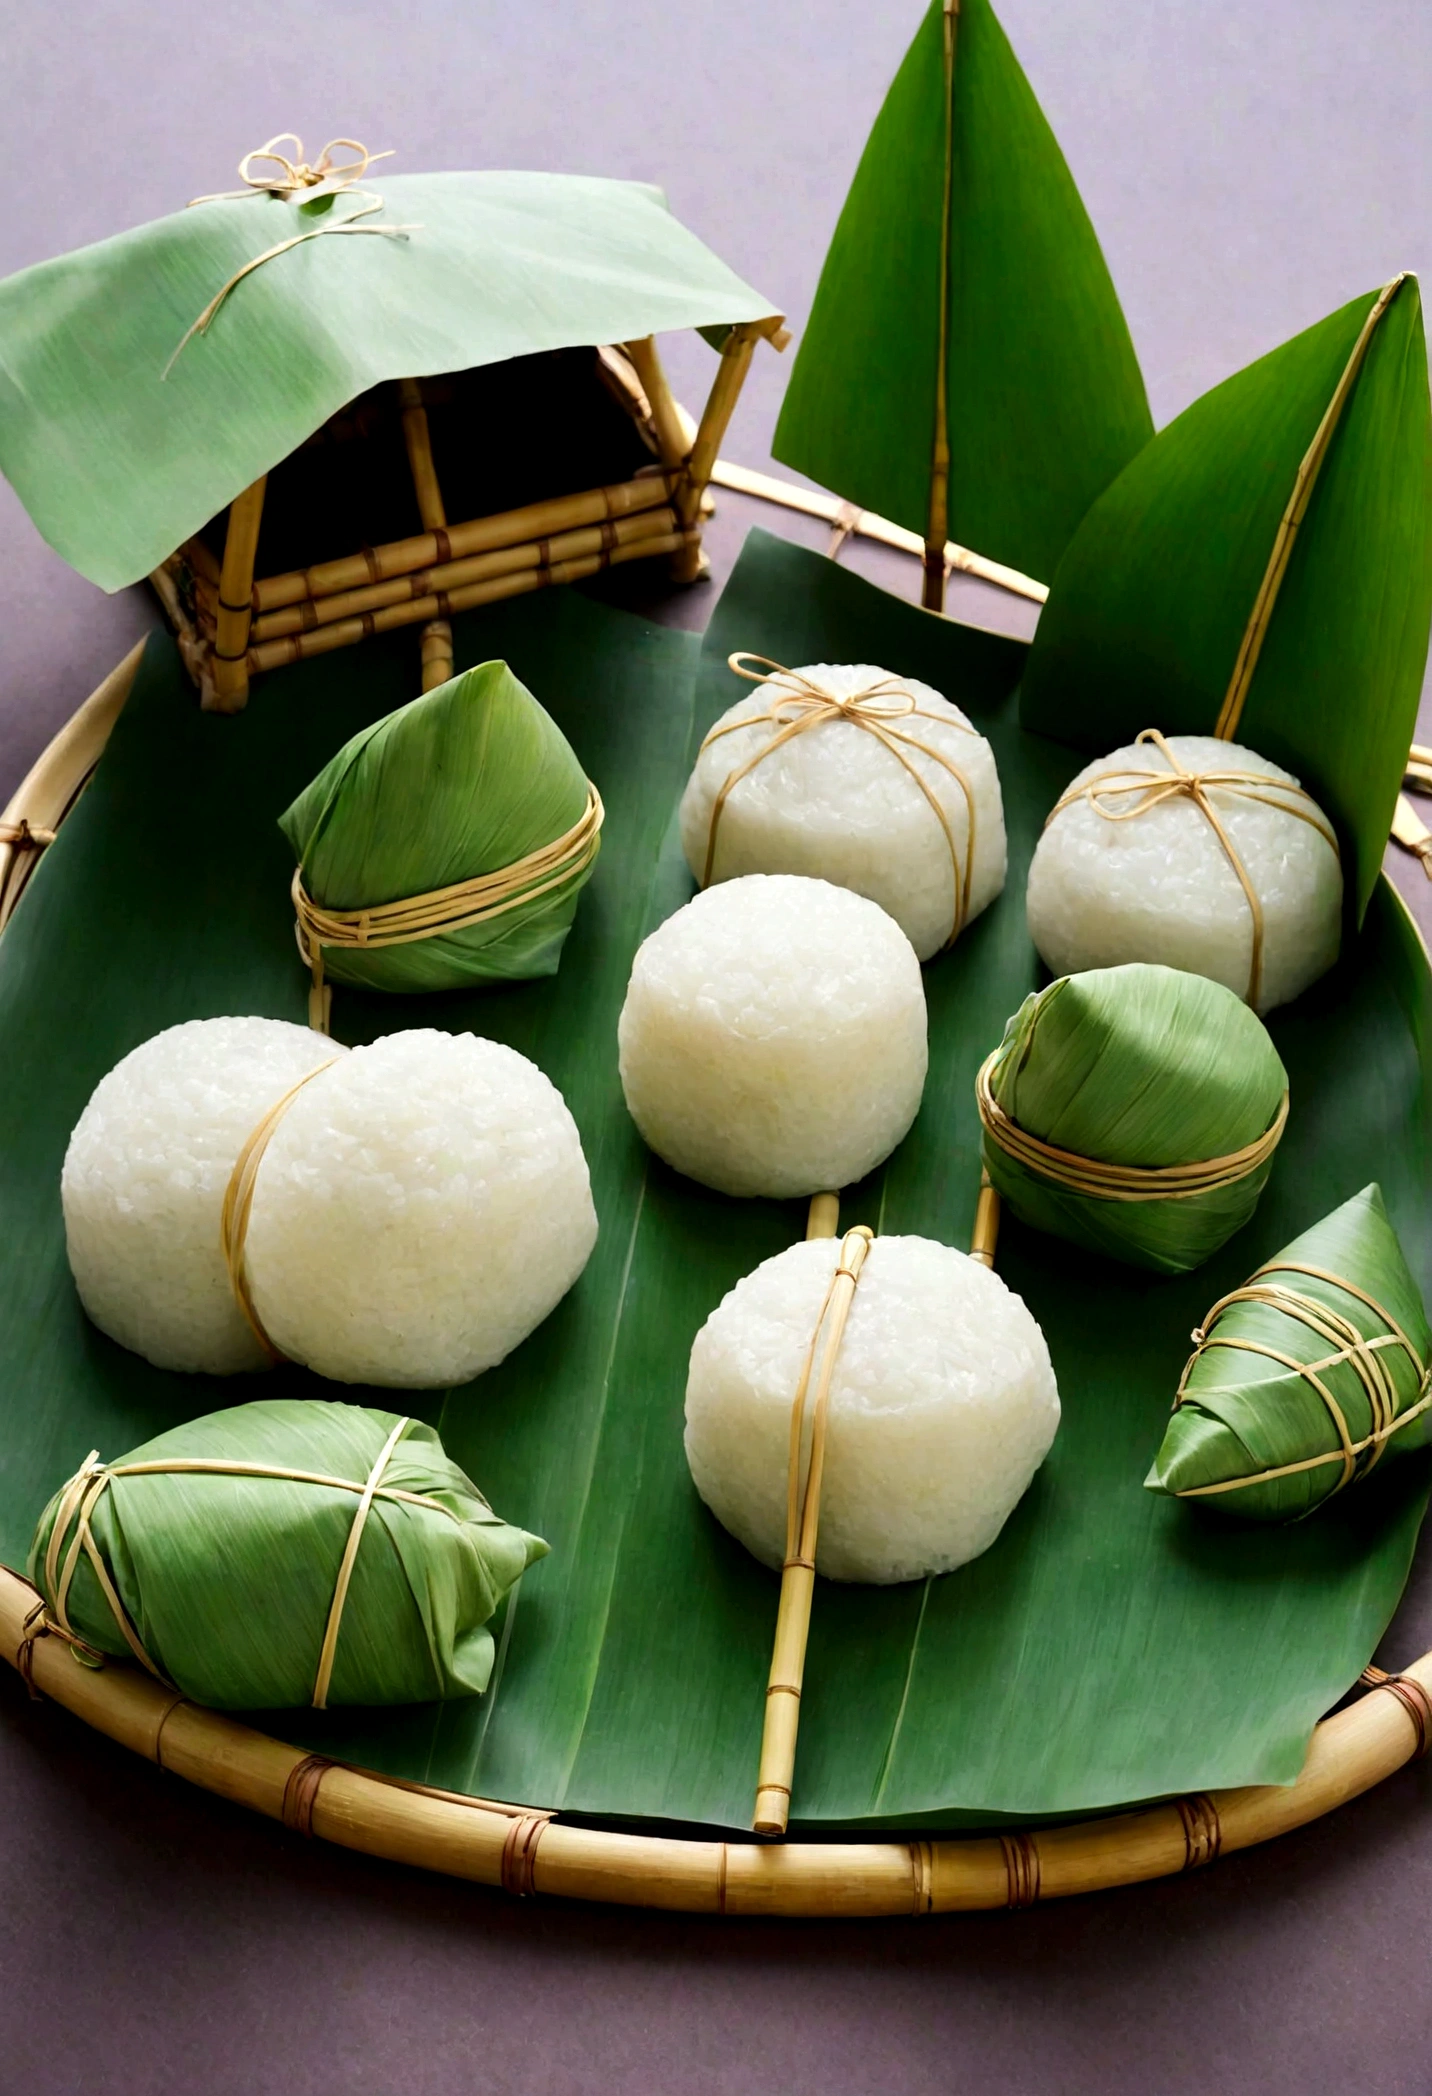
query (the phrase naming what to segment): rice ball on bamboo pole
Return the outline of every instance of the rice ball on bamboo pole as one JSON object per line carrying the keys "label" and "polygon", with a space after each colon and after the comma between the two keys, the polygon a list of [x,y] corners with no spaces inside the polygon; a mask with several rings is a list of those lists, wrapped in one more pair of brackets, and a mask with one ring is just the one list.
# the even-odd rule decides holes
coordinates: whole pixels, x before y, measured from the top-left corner
{"label": "rice ball on bamboo pole", "polygon": [[1293,999],[1335,963],[1339,948],[1343,885],[1336,834],[1324,813],[1290,773],[1248,748],[1206,736],[1163,736],[1153,729],[1078,772],[1047,820],[1028,875],[1027,920],[1034,944],[1055,975],[1143,960],[1191,971],[1220,982],[1262,1013]]}
{"label": "rice ball on bamboo pole", "polygon": [[[1050,1449],[1061,1416],[1057,1385],[1043,1333],[1025,1305],[989,1267],[955,1249],[919,1236],[874,1238],[852,1297],[830,1384],[815,1564],[818,1573],[839,1580],[892,1584],[952,1570],[989,1549]],[[780,1567],[786,1549],[792,1409],[842,1249],[838,1239],[794,1243],[740,1280],[700,1329],[692,1349],[686,1397],[685,1449],[695,1488],[718,1520],[765,1565]]]}
{"label": "rice ball on bamboo pole", "polygon": [[165,1030],[130,1052],[100,1080],[71,1135],[60,1178],[68,1257],[83,1307],[100,1330],[163,1369],[224,1374],[262,1369],[270,1360],[239,1308],[224,1262],[220,1231],[222,1205],[235,1158],[257,1122],[290,1086],[346,1051],[305,1027],[255,1016],[192,1021]]}
{"label": "rice ball on bamboo pole", "polygon": [[1287,1075],[1263,1023],[1234,993],[1198,974],[1133,963],[1062,978],[1026,999],[976,1078],[985,1170],[1009,1210],[1024,1223],[1111,1257],[1170,1274],[1200,1265],[1251,1217],[1271,1170],[1288,1111]]}
{"label": "rice ball on bamboo pole", "polygon": [[752,873],[806,875],[841,885],[878,903],[899,924],[923,962],[941,951],[1002,891],[1006,868],[1006,841],[1000,786],[992,749],[962,711],[931,686],[870,665],[817,664],[756,674],[765,657],[732,656],[731,668],[757,684],[756,691],[733,704],[705,737],[680,805],[681,836],[688,865],[702,887]]}
{"label": "rice ball on bamboo pole", "polygon": [[636,954],[618,1031],[621,1078],[628,1107],[645,1141],[675,1169],[719,1191],[740,1196],[792,1197],[852,1184],[885,1158],[906,1134],[919,1108],[927,1067],[926,1009],[919,964],[905,933],[876,903],[825,882],[783,874],[727,881],[696,896],[648,937]]}

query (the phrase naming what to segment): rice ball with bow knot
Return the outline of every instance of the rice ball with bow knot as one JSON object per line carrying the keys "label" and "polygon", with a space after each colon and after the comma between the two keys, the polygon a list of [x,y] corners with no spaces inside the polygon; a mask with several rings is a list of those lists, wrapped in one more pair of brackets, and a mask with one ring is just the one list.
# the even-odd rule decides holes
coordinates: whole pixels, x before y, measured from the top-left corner
{"label": "rice ball with bow knot", "polygon": [[704,739],[679,810],[687,863],[702,887],[748,874],[793,874],[824,879],[876,901],[900,925],[923,962],[940,951],[1001,892],[1006,870],[1006,842],[1000,787],[992,748],[960,709],[927,684],[870,665],[814,664],[788,670],[760,656],[735,654],[729,666],[758,689],[729,708]]}
{"label": "rice ball with bow knot", "polygon": [[1140,960],[1188,970],[1222,983],[1262,1013],[1295,997],[1332,966],[1339,952],[1343,884],[1336,835],[1326,816],[1293,775],[1248,748],[1206,736],[1169,736],[1150,731],[1078,772],[1050,814],[1030,867],[1026,915],[1035,946],[1056,975]]}

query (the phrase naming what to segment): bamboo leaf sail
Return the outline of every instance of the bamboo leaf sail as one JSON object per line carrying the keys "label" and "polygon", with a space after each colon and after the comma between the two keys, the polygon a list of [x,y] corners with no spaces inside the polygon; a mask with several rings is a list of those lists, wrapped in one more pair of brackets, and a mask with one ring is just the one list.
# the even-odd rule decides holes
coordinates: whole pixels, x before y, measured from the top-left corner
{"label": "bamboo leaf sail", "polygon": [[1204,395],[1155,438],[1093,506],[1070,545],[1043,611],[1023,685],[1023,725],[1094,750],[1117,747],[1151,724],[1168,733],[1222,733],[1289,767],[1331,816],[1342,834],[1359,919],[1377,878],[1416,716],[1432,612],[1432,421],[1419,290],[1411,277],[1355,300]]}
{"label": "bamboo leaf sail", "polygon": [[[830,247],[774,438],[775,456],[863,507],[884,514],[942,548],[948,536],[1046,581],[1088,506],[1152,435],[1152,422],[1133,346],[1102,253],[1066,163],[988,0],[933,0],[872,130]],[[935,463],[943,424],[948,440],[948,499]]]}

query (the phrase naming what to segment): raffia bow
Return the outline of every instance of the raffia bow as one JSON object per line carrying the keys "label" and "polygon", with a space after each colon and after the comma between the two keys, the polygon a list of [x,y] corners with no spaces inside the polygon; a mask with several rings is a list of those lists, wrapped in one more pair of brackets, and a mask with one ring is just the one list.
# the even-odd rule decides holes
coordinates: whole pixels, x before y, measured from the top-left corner
{"label": "raffia bow", "polygon": [[[192,337],[206,333],[230,294],[244,278],[280,255],[312,239],[344,233],[373,234],[398,240],[421,228],[417,224],[378,226],[361,223],[385,208],[382,196],[356,188],[374,162],[392,156],[393,148],[372,155],[360,142],[342,137],[327,141],[315,165],[302,160],[302,143],[296,134],[279,134],[244,156],[237,167],[243,188],[191,198],[189,208],[209,203],[263,196],[307,206],[348,191],[365,200],[341,219],[325,214],[319,222],[269,248],[234,272],[185,332],[160,376],[165,380]],[[334,148],[347,148],[359,156],[354,161],[334,162]],[[253,173],[255,165],[270,161],[276,172],[268,176]],[[291,160],[276,148],[291,143],[297,156]]]}
{"label": "raffia bow", "polygon": [[[1061,796],[1045,821],[1046,830],[1064,810],[1082,799],[1103,819],[1112,822],[1130,821],[1174,800],[1188,798],[1206,818],[1242,888],[1250,910],[1252,930],[1249,982],[1245,1001],[1256,1010],[1262,984],[1264,922],[1261,901],[1210,795],[1217,791],[1277,808],[1308,824],[1322,836],[1341,864],[1337,838],[1310,795],[1296,783],[1238,769],[1188,771],[1178,760],[1160,730],[1147,728],[1136,737],[1136,746],[1153,745],[1166,760],[1168,772],[1128,768],[1100,773]],[[1111,799],[1131,804],[1111,806]]]}
{"label": "raffia bow", "polygon": [[[951,858],[954,894],[953,921],[945,946],[952,945],[967,921],[976,837],[976,807],[972,789],[962,769],[931,743],[894,725],[909,718],[929,720],[973,735],[977,732],[965,722],[921,708],[903,681],[888,675],[850,694],[835,694],[803,671],[793,671],[761,655],[739,650],[728,656],[728,668],[746,681],[770,687],[779,693],[768,710],[713,728],[701,743],[702,752],[726,735],[767,722],[775,729],[757,752],[730,772],[713,800],[701,888],[711,885],[719,823],[730,794],[766,757],[799,735],[831,722],[845,722],[871,735],[894,756],[924,795],[941,827]],[[906,752],[913,748],[942,766],[963,793],[968,817],[966,845],[962,859],[950,821],[941,801]],[[744,666],[752,663],[764,666],[756,671]]]}

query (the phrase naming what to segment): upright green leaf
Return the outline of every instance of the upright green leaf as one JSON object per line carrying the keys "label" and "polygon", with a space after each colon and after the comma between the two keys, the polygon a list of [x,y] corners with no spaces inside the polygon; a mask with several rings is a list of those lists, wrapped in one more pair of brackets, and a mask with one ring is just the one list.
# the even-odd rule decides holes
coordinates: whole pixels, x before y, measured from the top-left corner
{"label": "upright green leaf", "polygon": [[1418,704],[1432,610],[1432,423],[1419,292],[1414,278],[1400,279],[1384,302],[1369,292],[1211,390],[1168,426],[1103,495],[1080,527],[1056,576],[1023,682],[1023,725],[1101,751],[1128,741],[1142,728],[1228,734],[1292,769],[1332,816],[1351,851],[1347,871],[1359,918],[1377,878]]}
{"label": "upright green leaf", "polygon": [[[1102,253],[1066,163],[988,0],[933,0],[874,126],[833,238],[777,428],[773,450],[783,461],[854,501],[940,543],[948,536],[1045,580],[1090,504],[1153,434],[1136,357]],[[941,418],[947,426],[949,474],[944,518],[935,464]]]}

